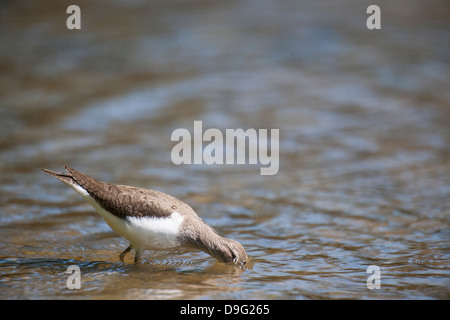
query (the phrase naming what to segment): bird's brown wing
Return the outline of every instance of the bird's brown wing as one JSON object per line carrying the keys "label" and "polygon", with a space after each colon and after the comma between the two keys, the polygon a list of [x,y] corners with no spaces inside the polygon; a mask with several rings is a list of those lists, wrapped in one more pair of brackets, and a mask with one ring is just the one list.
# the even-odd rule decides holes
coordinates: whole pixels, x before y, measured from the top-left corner
{"label": "bird's brown wing", "polygon": [[189,215],[196,215],[193,209],[185,203],[169,195],[159,191],[148,189],[115,184],[98,181],[76,170],[66,166],[67,173],[60,173],[45,169],[43,171],[69,184],[76,184],[85,190],[102,208],[118,217],[123,219],[128,216],[135,217],[166,217],[174,212],[185,213]]}

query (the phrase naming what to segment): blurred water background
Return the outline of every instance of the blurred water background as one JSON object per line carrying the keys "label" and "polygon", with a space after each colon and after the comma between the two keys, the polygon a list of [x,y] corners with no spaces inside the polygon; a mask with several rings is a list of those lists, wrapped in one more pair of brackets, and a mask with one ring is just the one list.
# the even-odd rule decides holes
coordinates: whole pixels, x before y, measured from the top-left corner
{"label": "blurred water background", "polygon": [[[381,30],[366,29],[370,0],[317,1],[284,0],[176,1],[76,1],[81,9],[81,30],[66,29],[68,1],[12,1],[0,3],[0,299],[403,299],[450,299],[450,36],[450,4],[445,0],[377,1],[381,9]],[[214,261],[206,254],[180,250],[147,252],[142,263],[120,262],[118,255],[129,243],[113,233],[99,215],[72,190],[42,173],[40,167],[61,171],[66,164],[101,180],[165,191],[189,203],[203,219],[224,236],[240,241],[253,259],[253,266],[244,273]],[[280,129],[280,171],[274,176],[259,175],[260,165],[173,165],[171,133],[179,127],[192,131],[194,120],[202,120],[204,128]],[[65,271],[69,265],[79,265],[82,277],[82,290],[68,290]],[[368,265],[381,267],[381,288],[370,290],[366,287]]]}

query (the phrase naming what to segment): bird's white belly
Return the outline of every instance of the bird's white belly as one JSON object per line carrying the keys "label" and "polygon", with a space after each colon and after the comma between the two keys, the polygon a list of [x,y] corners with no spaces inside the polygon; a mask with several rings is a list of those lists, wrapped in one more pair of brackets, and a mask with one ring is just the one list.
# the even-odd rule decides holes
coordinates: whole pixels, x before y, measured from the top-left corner
{"label": "bird's white belly", "polygon": [[126,217],[127,225],[130,235],[133,240],[130,239],[131,242],[141,246],[142,248],[155,249],[163,249],[175,247],[180,244],[177,239],[180,226],[184,218],[177,212],[173,212],[168,218],[153,218],[145,217],[141,218],[133,217]]}

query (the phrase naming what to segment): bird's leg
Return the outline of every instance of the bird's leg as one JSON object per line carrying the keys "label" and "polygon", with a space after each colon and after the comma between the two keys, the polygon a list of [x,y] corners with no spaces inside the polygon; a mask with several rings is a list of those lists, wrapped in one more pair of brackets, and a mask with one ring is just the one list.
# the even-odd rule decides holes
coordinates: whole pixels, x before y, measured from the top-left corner
{"label": "bird's leg", "polygon": [[119,256],[121,262],[124,262],[124,258],[127,253],[133,249],[132,245],[130,244]]}
{"label": "bird's leg", "polygon": [[138,262],[141,256],[142,251],[140,250],[134,250],[136,251],[135,256],[134,262],[136,262],[134,263]]}

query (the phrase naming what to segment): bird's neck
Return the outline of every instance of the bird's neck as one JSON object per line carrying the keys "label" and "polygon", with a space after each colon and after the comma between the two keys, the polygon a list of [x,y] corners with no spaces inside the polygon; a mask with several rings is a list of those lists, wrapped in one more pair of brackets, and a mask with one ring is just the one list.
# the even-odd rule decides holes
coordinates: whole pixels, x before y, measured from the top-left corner
{"label": "bird's neck", "polygon": [[209,254],[214,257],[218,260],[222,262],[231,262],[232,258],[229,249],[227,245],[229,241],[228,239],[222,237],[216,233],[214,229],[213,229],[201,220],[199,222],[191,224],[191,227],[184,231],[190,235],[185,238],[185,242]]}

